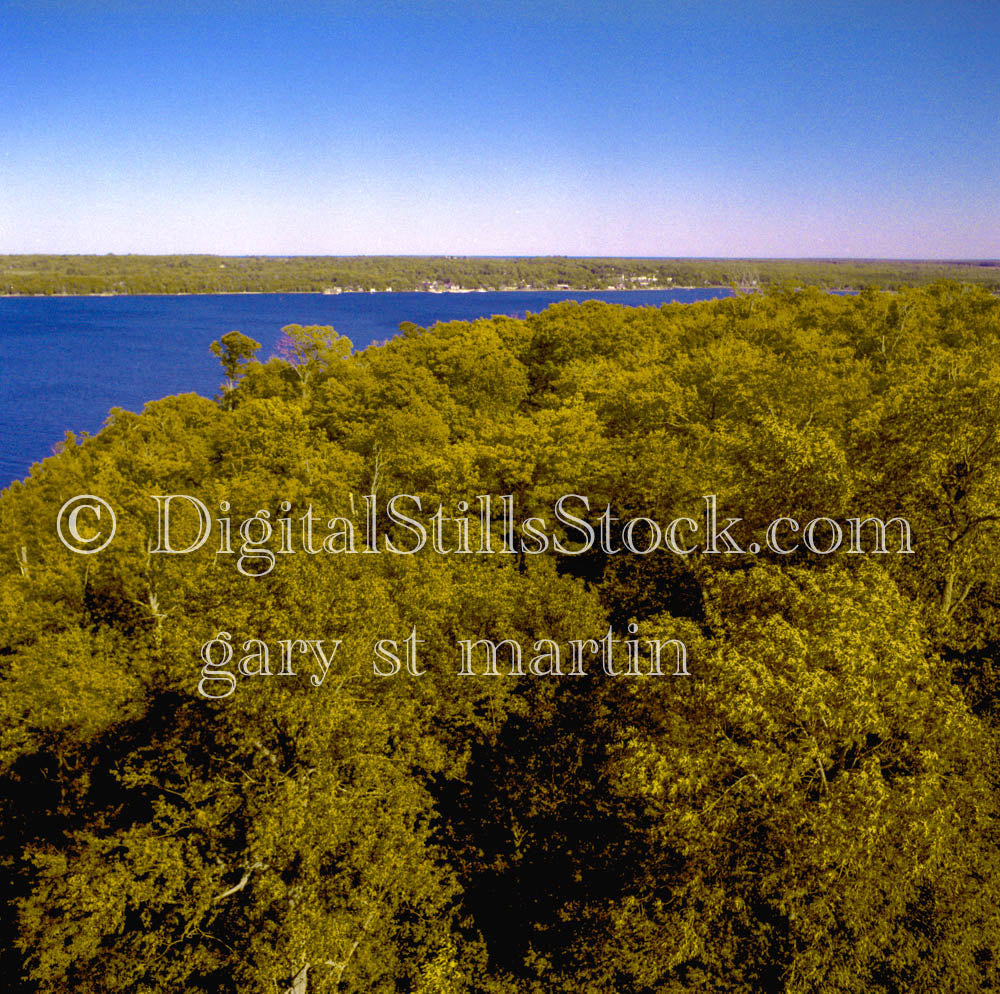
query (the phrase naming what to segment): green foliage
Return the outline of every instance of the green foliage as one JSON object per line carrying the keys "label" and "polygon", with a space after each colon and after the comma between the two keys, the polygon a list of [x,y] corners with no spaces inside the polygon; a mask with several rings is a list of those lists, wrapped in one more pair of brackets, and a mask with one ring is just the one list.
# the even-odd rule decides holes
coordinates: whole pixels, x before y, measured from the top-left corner
{"label": "green foliage", "polygon": [[[844,297],[786,286],[701,304],[635,309],[567,302],[535,315],[420,327],[358,353],[330,327],[287,325],[277,358],[255,362],[256,343],[235,331],[213,344],[228,381],[219,404],[190,394],[150,403],[140,415],[115,409],[97,437],[74,440],[0,497],[0,884],[8,929],[0,943],[0,970],[17,992],[527,992],[974,992],[996,988],[1000,925],[998,706],[1000,462],[1000,300],[970,285],[943,284]],[[704,518],[706,494],[716,494],[720,517],[738,518],[745,553],[532,555],[279,553],[272,572],[241,576],[217,534],[191,555],[158,555],[155,494],[192,494],[234,525],[257,512],[274,522],[315,506],[318,535],[333,517],[361,519],[361,496],[413,495],[426,511],[510,493],[520,518],[548,515],[562,494],[586,495],[594,517]],[[633,624],[638,639],[683,640],[691,676],[565,677],[458,676],[459,639],[594,640]],[[342,640],[319,687],[303,663],[296,677],[238,675],[232,696],[210,701],[198,694],[202,645],[227,631],[234,641]],[[915,553],[767,551],[767,525],[776,518],[907,518]],[[120,536],[99,556],[72,556],[54,535],[55,513],[72,494],[102,494],[116,511]],[[421,676],[374,674],[372,644],[419,632]],[[447,261],[482,280],[531,277],[518,260],[421,260],[412,271],[447,279]],[[244,269],[212,260],[221,279],[263,279],[280,261],[246,260]],[[550,260],[553,279],[570,282],[576,260]],[[386,537],[409,549],[413,534],[386,523]],[[178,543],[197,534],[191,518],[178,524]],[[173,275],[195,280],[205,260]],[[286,260],[290,280],[309,260]]]}
{"label": "green foliage", "polygon": [[[223,389],[226,395],[233,390],[245,367],[253,358],[257,350],[261,347],[261,344],[237,331],[232,331],[211,343],[210,349],[220,360],[226,379]],[[231,399],[227,397],[227,402]]]}
{"label": "green foliage", "polygon": [[48,255],[0,255],[0,294],[144,294],[191,293],[417,291],[551,289],[647,289],[661,287],[734,286],[744,291],[799,281],[829,289],[854,289],[874,285],[895,288],[910,285],[925,285],[945,278],[996,288],[1000,283],[997,261],[943,262],[926,261],[675,259],[535,257],[524,258],[393,256],[330,257],[225,257],[206,255],[145,256],[135,255],[70,256]]}

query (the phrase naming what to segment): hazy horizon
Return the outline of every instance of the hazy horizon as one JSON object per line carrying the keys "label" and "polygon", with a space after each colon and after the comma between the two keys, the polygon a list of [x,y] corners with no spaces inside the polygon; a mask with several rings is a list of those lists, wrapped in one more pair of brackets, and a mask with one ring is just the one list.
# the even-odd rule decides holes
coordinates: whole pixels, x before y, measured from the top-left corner
{"label": "hazy horizon", "polygon": [[336,259],[367,258],[486,259],[561,259],[579,260],[602,259],[619,259],[625,261],[709,261],[777,262],[928,263],[966,265],[1000,265],[1000,257],[933,257],[817,256],[668,255],[557,253],[534,254],[485,252],[479,253],[438,252],[432,253],[407,252],[391,253],[315,253],[295,252],[291,253],[178,251],[174,252],[126,252],[104,251],[83,252],[65,251],[33,251],[29,252],[0,252],[0,256],[101,257],[133,256],[154,258],[183,257],[254,258],[283,259],[327,258]]}

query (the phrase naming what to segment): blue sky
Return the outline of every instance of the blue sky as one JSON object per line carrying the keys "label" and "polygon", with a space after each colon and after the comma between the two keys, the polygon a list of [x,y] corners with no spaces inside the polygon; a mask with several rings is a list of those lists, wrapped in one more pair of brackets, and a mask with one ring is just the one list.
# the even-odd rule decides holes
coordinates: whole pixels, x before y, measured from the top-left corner
{"label": "blue sky", "polygon": [[224,254],[499,254],[983,258],[1000,256],[1000,2],[744,2],[432,2],[300,3],[5,0],[0,13],[0,252],[210,252]]}

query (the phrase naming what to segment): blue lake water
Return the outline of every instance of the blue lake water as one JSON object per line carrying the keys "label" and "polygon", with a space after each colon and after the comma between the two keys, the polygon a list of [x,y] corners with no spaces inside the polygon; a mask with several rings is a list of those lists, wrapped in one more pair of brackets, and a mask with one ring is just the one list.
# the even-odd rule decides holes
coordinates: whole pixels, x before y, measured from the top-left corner
{"label": "blue lake water", "polygon": [[599,299],[630,306],[657,306],[663,302],[704,300],[731,294],[726,288],[613,292],[542,291],[451,294],[404,293],[298,294],[85,297],[0,297],[0,488],[27,475],[33,463],[50,455],[67,431],[96,433],[114,406],[139,412],[146,402],[176,393],[194,392],[213,397],[223,377],[218,361],[209,351],[210,342],[236,329],[263,343],[258,358],[269,358],[283,326],[291,323],[332,325],[359,347],[394,336],[403,320],[427,327],[438,321],[469,320],[501,313],[521,317],[562,299]]}

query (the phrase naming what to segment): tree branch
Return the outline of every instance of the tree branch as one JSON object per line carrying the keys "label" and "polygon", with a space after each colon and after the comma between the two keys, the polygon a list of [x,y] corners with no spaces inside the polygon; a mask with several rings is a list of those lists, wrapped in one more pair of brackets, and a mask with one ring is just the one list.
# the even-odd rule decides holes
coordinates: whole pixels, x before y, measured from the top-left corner
{"label": "tree branch", "polygon": [[267,864],[256,862],[244,872],[242,879],[238,883],[221,894],[215,897],[213,901],[220,901],[244,889],[248,883],[254,870],[261,869],[267,869]]}

